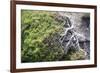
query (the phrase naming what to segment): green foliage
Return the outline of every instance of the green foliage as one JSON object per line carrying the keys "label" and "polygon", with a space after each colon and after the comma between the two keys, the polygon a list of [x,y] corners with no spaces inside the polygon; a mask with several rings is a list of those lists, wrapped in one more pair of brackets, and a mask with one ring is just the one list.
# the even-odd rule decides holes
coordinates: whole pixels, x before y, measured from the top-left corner
{"label": "green foliage", "polygon": [[64,51],[63,48],[58,40],[60,40],[57,38],[61,37],[59,33],[61,33],[63,29],[63,22],[59,21],[58,22],[55,18],[56,12],[40,11],[23,10],[21,12],[21,61],[24,62],[36,62],[53,61],[66,60],[70,60],[83,59],[84,55],[84,53],[82,53],[82,51],[77,52],[77,53],[74,51],[70,51],[69,50],[68,55],[64,55]]}
{"label": "green foliage", "polygon": [[[53,41],[46,42],[44,41],[51,40],[55,37],[55,35],[59,30],[59,33],[62,29],[62,25],[58,23],[60,22],[56,21],[54,17],[55,13],[55,12],[40,11],[22,10],[21,13],[21,35],[22,33],[21,37],[22,41],[21,39],[21,46],[22,50],[21,48],[22,52],[21,50],[22,57],[21,55],[22,59],[22,62],[32,62],[47,61],[51,61],[56,60],[60,57],[58,56],[62,54],[59,53],[63,53],[62,48],[57,46],[56,44],[56,47]],[[53,43],[53,44],[52,48],[51,46],[46,46],[49,45],[51,44],[49,43]]]}
{"label": "green foliage", "polygon": [[71,49],[67,52],[69,53],[63,56],[63,60],[84,60],[86,57],[86,52],[82,49],[78,50],[80,51],[76,51],[73,49]]}

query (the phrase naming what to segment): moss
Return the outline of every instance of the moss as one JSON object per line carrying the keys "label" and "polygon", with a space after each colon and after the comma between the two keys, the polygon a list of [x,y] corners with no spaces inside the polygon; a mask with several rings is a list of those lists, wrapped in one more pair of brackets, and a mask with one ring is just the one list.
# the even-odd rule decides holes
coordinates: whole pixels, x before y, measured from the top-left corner
{"label": "moss", "polygon": [[67,55],[64,55],[63,59],[64,57],[64,60],[84,60],[86,57],[86,52],[82,49],[81,49],[78,51],[76,51],[72,49],[69,50]]}

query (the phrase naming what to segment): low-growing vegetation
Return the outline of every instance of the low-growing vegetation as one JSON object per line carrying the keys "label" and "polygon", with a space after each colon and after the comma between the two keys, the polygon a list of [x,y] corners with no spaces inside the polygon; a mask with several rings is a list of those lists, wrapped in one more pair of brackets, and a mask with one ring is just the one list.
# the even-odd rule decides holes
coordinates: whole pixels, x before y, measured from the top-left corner
{"label": "low-growing vegetation", "polygon": [[84,59],[85,55],[83,51],[77,51],[79,52],[73,51],[70,50],[68,54],[64,54],[64,52],[63,48],[60,43],[58,38],[62,37],[60,35],[61,31],[62,33],[63,27],[63,22],[59,21],[58,22],[55,18],[56,12],[44,11],[36,11],[26,10],[22,10],[21,13],[21,61],[24,62],[37,62],[54,61],[71,60],[75,60]]}

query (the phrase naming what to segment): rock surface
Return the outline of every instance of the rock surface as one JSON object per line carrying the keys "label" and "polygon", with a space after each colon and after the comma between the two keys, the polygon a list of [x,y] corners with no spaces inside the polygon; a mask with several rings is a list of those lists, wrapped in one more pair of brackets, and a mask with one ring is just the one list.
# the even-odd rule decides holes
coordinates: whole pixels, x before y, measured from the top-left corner
{"label": "rock surface", "polygon": [[89,24],[90,26],[90,20],[89,15],[90,17],[89,13],[81,13],[69,12],[65,13],[67,12],[58,12],[56,16],[57,20],[59,20],[63,21],[63,25],[64,29],[63,34],[60,35],[62,36],[61,39],[62,46],[64,47],[65,55],[67,53],[70,48],[70,47],[74,47],[74,49],[79,51],[81,47],[82,49],[83,47],[83,49],[86,53],[86,59],[89,59],[90,57],[90,45],[89,47],[90,43],[90,29]]}

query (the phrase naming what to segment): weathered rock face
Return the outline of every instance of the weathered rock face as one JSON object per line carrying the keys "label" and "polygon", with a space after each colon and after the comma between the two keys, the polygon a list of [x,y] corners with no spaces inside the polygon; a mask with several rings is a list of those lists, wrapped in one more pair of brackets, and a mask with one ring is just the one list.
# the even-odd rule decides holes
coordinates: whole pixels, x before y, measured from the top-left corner
{"label": "weathered rock face", "polygon": [[58,12],[57,15],[57,20],[59,20],[63,21],[64,25],[63,23],[64,31],[63,33],[62,31],[60,42],[61,40],[61,43],[64,48],[64,51],[66,55],[68,51],[68,50],[73,47],[74,47],[75,50],[79,51],[80,49],[81,48],[85,50],[86,54],[86,59],[89,59],[90,57],[90,45],[89,47],[90,43],[90,29],[89,24],[90,26],[90,20],[89,13],[76,13],[72,12],[74,13],[70,12],[69,13],[67,12],[68,13],[64,12]]}

